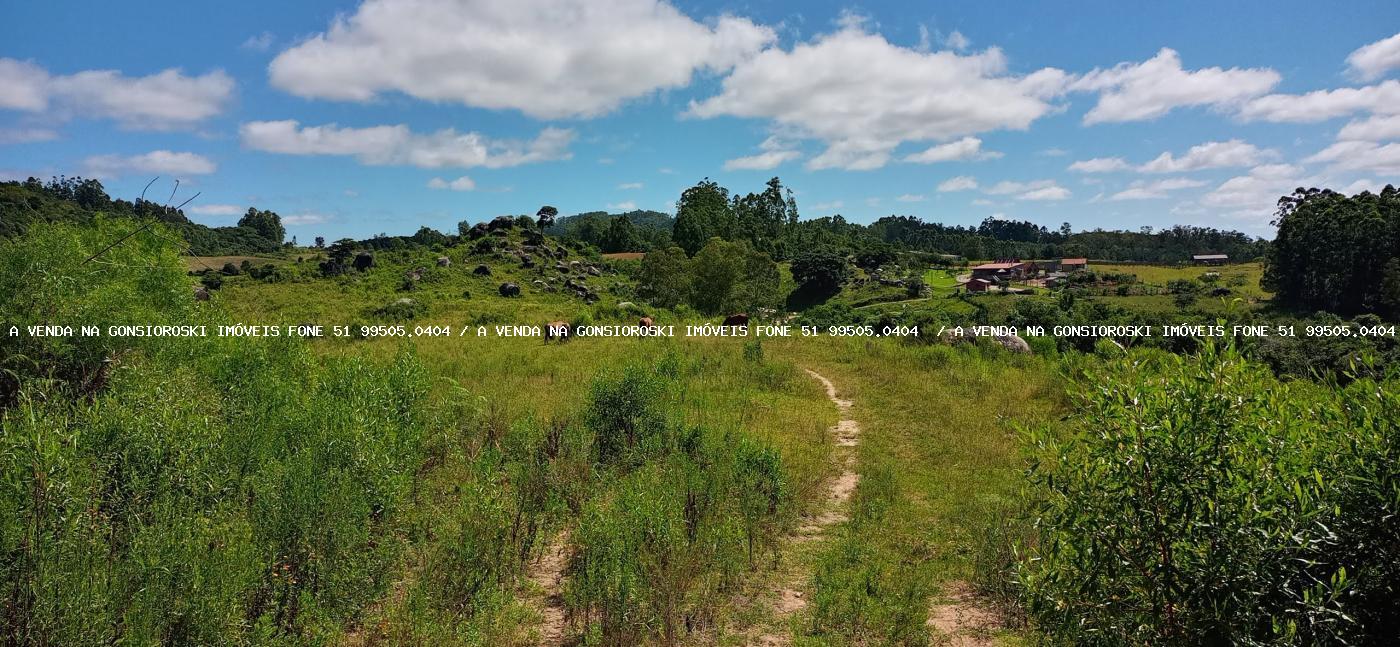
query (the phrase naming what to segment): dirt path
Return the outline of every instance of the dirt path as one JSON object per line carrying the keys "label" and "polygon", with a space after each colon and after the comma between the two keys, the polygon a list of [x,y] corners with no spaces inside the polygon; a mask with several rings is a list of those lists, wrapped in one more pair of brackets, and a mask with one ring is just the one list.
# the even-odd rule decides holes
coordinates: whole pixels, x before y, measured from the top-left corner
{"label": "dirt path", "polygon": [[953,582],[944,586],[944,593],[932,604],[927,625],[935,630],[938,644],[954,647],[980,647],[996,645],[990,634],[1001,623],[996,614],[980,602],[968,584],[961,582]]}
{"label": "dirt path", "polygon": [[[799,528],[793,542],[799,546],[825,537],[830,528],[849,519],[848,503],[859,481],[859,474],[855,471],[856,457],[855,447],[859,444],[860,426],[850,415],[853,404],[851,400],[841,398],[834,384],[826,377],[810,369],[803,369],[812,377],[822,383],[830,400],[836,405],[840,419],[831,429],[836,444],[836,457],[842,471],[831,483],[824,503],[818,513]],[[785,627],[792,616],[807,608],[806,585],[810,580],[810,574],[799,570],[779,578],[772,591],[772,613],[775,627]],[[773,631],[757,636],[756,644],[771,646],[789,645],[791,641],[787,634]]]}
{"label": "dirt path", "polygon": [[568,564],[567,549],[569,537],[567,531],[558,535],[545,549],[540,558],[529,567],[528,574],[529,579],[539,585],[542,590],[542,595],[538,603],[543,618],[538,628],[539,636],[537,644],[543,647],[560,647],[564,645],[568,625],[567,615],[562,596],[562,588],[564,572]]}

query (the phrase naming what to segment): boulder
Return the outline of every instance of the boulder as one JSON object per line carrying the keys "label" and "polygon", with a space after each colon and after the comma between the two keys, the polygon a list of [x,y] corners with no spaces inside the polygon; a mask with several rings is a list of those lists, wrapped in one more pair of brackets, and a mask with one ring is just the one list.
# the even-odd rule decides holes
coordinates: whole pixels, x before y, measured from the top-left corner
{"label": "boulder", "polygon": [[521,293],[520,287],[516,283],[507,282],[501,284],[498,289],[499,294],[504,297],[519,297]]}
{"label": "boulder", "polygon": [[448,257],[444,256],[436,258],[436,263],[438,267],[450,267],[451,261]]}
{"label": "boulder", "polygon": [[492,272],[489,266],[484,264],[480,264],[473,269],[473,274],[480,276],[490,276]]}
{"label": "boulder", "polygon": [[1031,348],[1025,340],[1016,335],[1003,335],[1001,336],[993,336],[992,339],[1008,351],[1019,354],[1031,354]]}
{"label": "boulder", "polygon": [[367,252],[360,252],[354,257],[353,266],[356,270],[364,271],[372,267],[374,263],[374,259],[373,255]]}
{"label": "boulder", "polygon": [[205,286],[195,286],[193,290],[193,296],[196,301],[210,301],[210,293]]}
{"label": "boulder", "polygon": [[729,315],[725,318],[722,325],[725,326],[744,326],[749,324],[749,316],[745,313],[737,313]]}
{"label": "boulder", "polygon": [[515,219],[509,216],[498,216],[490,221],[488,228],[493,231],[506,230],[514,228],[515,224]]}
{"label": "boulder", "polygon": [[479,222],[472,226],[472,227],[468,232],[468,238],[471,240],[477,240],[486,236],[489,230],[487,223],[483,222]]}

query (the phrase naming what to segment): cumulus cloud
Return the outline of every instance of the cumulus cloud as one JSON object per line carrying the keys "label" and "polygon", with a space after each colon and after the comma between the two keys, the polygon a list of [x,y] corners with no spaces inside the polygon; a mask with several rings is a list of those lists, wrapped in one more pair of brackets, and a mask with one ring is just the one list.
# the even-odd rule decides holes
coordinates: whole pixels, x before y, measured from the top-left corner
{"label": "cumulus cloud", "polygon": [[989,187],[984,188],[983,192],[990,195],[1010,195],[1019,200],[1040,201],[1054,201],[1063,200],[1071,197],[1072,193],[1067,189],[1058,185],[1054,180],[1038,180],[1030,182],[1002,181]]}
{"label": "cumulus cloud", "polygon": [[219,69],[199,76],[189,76],[174,68],[144,77],[129,77],[113,70],[88,70],[69,75],[50,75],[44,68],[29,62],[0,57],[0,108],[39,113],[60,118],[79,117],[113,119],[125,128],[159,130],[187,128],[220,113],[232,97],[235,81]]}
{"label": "cumulus cloud", "polygon": [[1354,51],[1347,57],[1346,62],[1353,75],[1364,81],[1369,81],[1380,77],[1389,71],[1400,67],[1400,33],[1364,46]]}
{"label": "cumulus cloud", "polygon": [[202,205],[197,205],[187,208],[191,213],[204,216],[218,216],[222,217],[239,216],[245,213],[246,209],[238,205],[226,204],[206,204]]}
{"label": "cumulus cloud", "polygon": [[1167,198],[1169,192],[1184,189],[1205,186],[1207,182],[1183,178],[1174,178],[1148,182],[1138,181],[1131,184],[1128,188],[1107,198],[1114,201],[1154,199],[1162,199]]}
{"label": "cumulus cloud", "polygon": [[475,190],[476,185],[473,179],[467,176],[462,176],[449,181],[439,177],[432,178],[427,184],[428,188],[436,190],[449,190],[462,192]]}
{"label": "cumulus cloud", "polygon": [[665,1],[654,0],[367,0],[352,15],[339,17],[324,31],[279,54],[269,66],[271,84],[301,97],[365,102],[385,92],[400,92],[424,100],[451,102],[489,109],[514,109],[538,118],[591,117],[611,112],[627,100],[689,85],[696,72],[722,72],[776,40],[775,31],[739,17],[724,14],[707,25],[690,18]]}
{"label": "cumulus cloud", "polygon": [[57,132],[47,128],[35,128],[24,127],[20,128],[14,128],[0,129],[0,145],[31,143],[49,141],[59,138]]}
{"label": "cumulus cloud", "polygon": [[959,31],[953,30],[944,40],[945,45],[953,50],[962,51],[971,46],[971,41]]}
{"label": "cumulus cloud", "polygon": [[1393,115],[1382,115],[1372,116],[1366,119],[1349,122],[1339,132],[1337,138],[1343,140],[1383,141],[1400,139],[1400,114]]}
{"label": "cumulus cloud", "polygon": [[1255,99],[1242,106],[1239,117],[1246,121],[1258,121],[1304,123],[1318,122],[1359,112],[1390,114],[1400,113],[1400,81],[1388,80],[1378,84],[1356,88],[1342,88],[1330,90],[1319,90],[1300,95],[1282,94],[1272,94]]}
{"label": "cumulus cloud", "polygon": [[775,136],[770,136],[759,145],[762,152],[751,156],[746,156],[728,160],[723,165],[724,170],[766,170],[774,168],[786,162],[800,157],[800,152],[794,149],[791,143],[785,141]]}
{"label": "cumulus cloud", "polygon": [[1153,160],[1141,166],[1139,170],[1146,173],[1167,173],[1182,172],[1206,169],[1253,166],[1258,164],[1264,159],[1277,156],[1276,152],[1258,148],[1241,140],[1233,139],[1222,142],[1207,142],[1190,148],[1186,154],[1178,158],[1170,152],[1164,152]]}
{"label": "cumulus cloud", "polygon": [[1103,173],[1130,170],[1132,167],[1123,159],[1119,157],[1111,157],[1107,158],[1096,158],[1085,160],[1077,161],[1068,166],[1068,170],[1085,173]]}
{"label": "cumulus cloud", "polygon": [[268,31],[263,32],[249,37],[241,44],[240,48],[258,52],[265,52],[269,50],[274,43],[275,37],[272,33]]}
{"label": "cumulus cloud", "polygon": [[213,173],[218,166],[211,160],[203,156],[188,152],[174,152],[167,150],[157,150],[144,154],[131,156],[103,155],[89,157],[81,163],[86,175],[97,178],[114,178],[134,173],[181,176],[201,175]]}
{"label": "cumulus cloud", "polygon": [[1269,92],[1281,79],[1276,71],[1266,68],[1223,68],[1215,67],[1192,70],[1183,69],[1179,53],[1164,47],[1152,59],[1139,63],[1121,63],[1109,69],[1096,69],[1075,80],[1070,86],[1073,90],[1099,92],[1098,102],[1083,118],[1085,124],[1138,121],[1155,119],[1179,107],[1207,106],[1220,109],[1238,106],[1245,101]]}
{"label": "cumulus cloud", "polygon": [[1005,57],[996,47],[969,56],[947,51],[929,53],[893,45],[880,35],[868,33],[860,23],[846,20],[839,30],[785,50],[772,47],[738,64],[724,80],[719,95],[691,103],[687,115],[699,118],[726,116],[769,119],[798,137],[825,141],[827,149],[807,162],[809,168],[875,169],[887,164],[894,150],[903,142],[944,142],[986,131],[1025,128],[1055,108],[1049,101],[1061,92],[1067,76],[1060,70],[1045,68],[1024,76],[1008,75]]}
{"label": "cumulus cloud", "polygon": [[1367,141],[1340,141],[1309,157],[1303,161],[1328,164],[1330,169],[1336,171],[1359,171],[1372,172],[1384,175],[1400,175],[1400,143],[1379,144]]}
{"label": "cumulus cloud", "polygon": [[975,137],[965,137],[958,140],[944,144],[936,145],[925,150],[905,157],[903,161],[918,163],[931,163],[955,161],[994,159],[1002,157],[1003,153],[992,151],[983,151],[981,147],[982,141]]}
{"label": "cumulus cloud", "polygon": [[937,186],[938,192],[952,192],[978,189],[978,182],[972,176],[957,176],[944,181]]}
{"label": "cumulus cloud", "polygon": [[404,124],[354,128],[329,124],[321,126],[302,126],[295,120],[246,122],[239,127],[243,145],[251,149],[279,154],[352,156],[367,165],[410,165],[423,168],[470,167],[501,168],[572,157],[567,148],[575,136],[572,130],[546,127],[535,139],[528,141],[496,140],[474,132],[461,133],[449,128],[426,134],[414,133]]}
{"label": "cumulus cloud", "polygon": [[325,214],[314,212],[304,212],[281,217],[282,223],[289,226],[308,225],[322,224],[331,220],[331,216]]}
{"label": "cumulus cloud", "polygon": [[1251,208],[1272,213],[1279,197],[1292,193],[1294,189],[1307,183],[1303,176],[1303,169],[1297,166],[1288,164],[1271,164],[1254,167],[1247,175],[1231,177],[1201,199],[1204,204],[1215,207]]}

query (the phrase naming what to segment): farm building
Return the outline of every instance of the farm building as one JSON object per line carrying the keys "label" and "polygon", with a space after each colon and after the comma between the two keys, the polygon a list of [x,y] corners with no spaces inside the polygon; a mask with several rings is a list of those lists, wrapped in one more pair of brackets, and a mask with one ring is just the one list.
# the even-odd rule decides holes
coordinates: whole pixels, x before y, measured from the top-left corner
{"label": "farm building", "polygon": [[1064,272],[1070,272],[1086,270],[1088,266],[1086,258],[1065,258],[1060,260],[1059,265],[1059,271]]}
{"label": "farm building", "polygon": [[986,279],[974,278],[965,285],[967,292],[986,292],[994,285],[993,281]]}
{"label": "farm building", "polygon": [[1004,260],[993,263],[988,263],[972,267],[972,279],[990,279],[1013,280],[1025,278],[1034,271],[1035,264],[1016,260]]}
{"label": "farm building", "polygon": [[1200,254],[1193,255],[1192,259],[1195,264],[1202,265],[1222,265],[1228,263],[1229,259],[1228,255],[1222,254]]}

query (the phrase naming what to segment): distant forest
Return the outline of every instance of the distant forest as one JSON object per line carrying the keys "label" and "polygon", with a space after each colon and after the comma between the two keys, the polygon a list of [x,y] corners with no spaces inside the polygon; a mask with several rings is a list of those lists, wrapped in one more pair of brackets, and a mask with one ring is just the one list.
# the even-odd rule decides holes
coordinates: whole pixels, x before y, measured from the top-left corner
{"label": "distant forest", "polygon": [[[1240,232],[1182,225],[1156,231],[1073,231],[1069,222],[1053,230],[1030,222],[987,218],[976,226],[955,226],[926,221],[914,216],[888,215],[868,225],[848,222],[840,215],[801,220],[796,201],[775,177],[760,192],[737,195],[707,178],[681,195],[676,215],[642,209],[616,215],[597,210],[542,222],[545,233],[591,245],[605,253],[639,251],[678,246],[693,256],[711,237],[746,243],[778,260],[791,260],[795,250],[825,249],[848,254],[877,255],[899,251],[922,251],[961,259],[1086,257],[1099,260],[1175,263],[1188,261],[1193,254],[1226,254],[1236,261],[1254,260],[1268,255],[1269,242]],[[193,255],[266,254],[283,248],[285,233],[277,213],[252,209],[233,227],[210,227],[190,221],[181,210],[147,200],[128,201],[109,197],[98,180],[60,177],[45,182],[32,178],[23,182],[0,183],[0,236],[14,237],[34,221],[86,221],[101,213],[109,217],[156,218],[183,234]],[[424,227],[411,236],[378,235],[360,243],[375,248],[450,243],[453,236]],[[460,223],[458,234],[464,236],[471,222]]]}
{"label": "distant forest", "polygon": [[99,214],[109,217],[128,218],[154,218],[181,233],[188,244],[188,253],[203,256],[268,253],[283,248],[285,233],[280,217],[274,212],[250,209],[234,227],[211,227],[190,221],[180,209],[148,200],[138,199],[134,202],[111,198],[97,179],[57,177],[45,182],[32,177],[25,181],[0,183],[0,237],[11,238],[22,234],[32,223],[55,221],[88,222]]}

